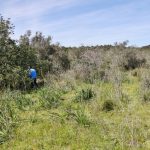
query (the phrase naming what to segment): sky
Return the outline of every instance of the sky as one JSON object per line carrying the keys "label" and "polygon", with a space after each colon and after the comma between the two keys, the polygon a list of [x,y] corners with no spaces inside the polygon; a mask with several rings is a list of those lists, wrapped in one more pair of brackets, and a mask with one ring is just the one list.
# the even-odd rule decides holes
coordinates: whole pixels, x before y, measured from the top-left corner
{"label": "sky", "polygon": [[109,44],[113,44],[116,42],[122,42],[129,39],[129,45],[138,46],[150,45],[150,10],[149,8],[150,4],[150,0],[0,0],[0,14],[4,16],[4,19],[11,18],[11,21],[15,26],[13,38],[19,39],[20,35],[23,35],[27,30],[31,30],[34,36],[36,31],[40,31],[46,36],[51,35],[53,43],[59,42],[63,46],[99,45]]}

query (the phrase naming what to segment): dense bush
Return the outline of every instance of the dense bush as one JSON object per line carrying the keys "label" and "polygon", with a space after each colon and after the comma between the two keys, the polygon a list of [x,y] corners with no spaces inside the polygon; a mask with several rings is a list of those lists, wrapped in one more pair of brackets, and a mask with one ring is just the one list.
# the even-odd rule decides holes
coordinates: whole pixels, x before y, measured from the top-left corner
{"label": "dense bush", "polygon": [[138,48],[133,48],[127,47],[128,40],[122,43],[117,43],[113,46],[109,45],[103,46],[84,46],[71,48],[61,47],[59,43],[55,44],[52,44],[52,39],[50,36],[46,37],[40,32],[36,32],[34,36],[29,29],[23,36],[22,34],[17,42],[10,37],[13,33],[14,27],[11,23],[9,19],[5,19],[0,15],[0,88],[9,87],[13,89],[28,89],[29,82],[27,76],[26,71],[29,65],[30,65],[36,68],[38,72],[38,76],[44,80],[46,74],[54,74],[58,76],[65,71],[65,72],[70,69],[75,71],[75,75],[76,79],[80,79],[86,82],[93,83],[97,82],[97,80],[107,81],[109,74],[109,69],[113,66],[118,67],[123,70],[123,69],[128,70],[137,68],[143,66],[149,66],[148,55],[148,51],[143,50],[140,52]]}
{"label": "dense bush", "polygon": [[0,88],[25,89],[23,90],[25,90],[29,88],[29,83],[27,75],[27,72],[28,66],[32,66],[37,69],[39,77],[44,78],[44,76],[48,73],[53,73],[57,74],[64,71],[68,70],[70,67],[70,60],[68,59],[68,55],[65,50],[64,50],[57,44],[51,44],[51,38],[50,36],[46,37],[40,32],[36,32],[36,34],[35,35],[31,37],[32,34],[30,30],[25,33],[25,34],[20,36],[18,43],[12,39],[11,38],[11,34],[13,34],[14,26],[11,24],[10,19],[5,20],[1,15],[0,17]]}
{"label": "dense bush", "polygon": [[144,58],[138,58],[136,53],[132,51],[128,52],[125,54],[125,61],[126,61],[124,65],[124,68],[128,70],[133,69],[140,67],[141,67],[146,63],[146,59]]}

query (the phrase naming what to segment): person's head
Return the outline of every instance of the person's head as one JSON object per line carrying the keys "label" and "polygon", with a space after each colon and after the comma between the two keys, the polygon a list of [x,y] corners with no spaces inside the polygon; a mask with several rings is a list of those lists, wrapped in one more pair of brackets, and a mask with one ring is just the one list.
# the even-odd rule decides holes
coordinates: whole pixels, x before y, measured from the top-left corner
{"label": "person's head", "polygon": [[31,69],[33,67],[29,65],[28,68],[29,69]]}

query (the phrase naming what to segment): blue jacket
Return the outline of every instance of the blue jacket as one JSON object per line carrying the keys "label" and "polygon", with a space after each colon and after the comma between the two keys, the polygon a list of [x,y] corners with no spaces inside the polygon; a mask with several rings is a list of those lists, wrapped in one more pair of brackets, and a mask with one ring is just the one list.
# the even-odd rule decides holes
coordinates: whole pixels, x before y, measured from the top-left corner
{"label": "blue jacket", "polygon": [[29,76],[32,80],[33,79],[37,78],[37,74],[35,69],[29,69]]}

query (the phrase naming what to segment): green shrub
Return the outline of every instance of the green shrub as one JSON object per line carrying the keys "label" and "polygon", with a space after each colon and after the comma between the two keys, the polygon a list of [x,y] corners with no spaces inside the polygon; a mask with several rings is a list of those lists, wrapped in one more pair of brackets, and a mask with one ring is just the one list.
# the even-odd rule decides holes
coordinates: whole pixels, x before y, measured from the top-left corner
{"label": "green shrub", "polygon": [[67,119],[71,119],[75,120],[78,124],[83,125],[87,127],[88,125],[89,127],[91,123],[92,123],[88,116],[87,115],[84,109],[79,107],[77,109],[69,108],[66,112],[67,114],[66,115]]}
{"label": "green shrub", "polygon": [[114,110],[115,104],[112,100],[106,100],[103,104],[102,106],[102,110],[107,112],[110,111]]}
{"label": "green shrub", "polygon": [[144,58],[138,58],[135,52],[131,51],[129,53],[128,51],[125,55],[125,57],[126,63],[125,61],[124,68],[127,70],[134,69],[139,67],[143,65],[145,65],[146,61],[146,59]]}
{"label": "green shrub", "polygon": [[86,89],[82,89],[82,90],[78,92],[80,93],[77,93],[75,100],[77,102],[88,101],[92,99],[95,95],[95,93],[91,88],[87,88]]}
{"label": "green shrub", "polygon": [[75,117],[74,117],[77,123],[85,126],[90,126],[91,123],[87,115],[86,115],[84,110],[80,109],[75,112]]}

